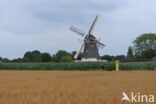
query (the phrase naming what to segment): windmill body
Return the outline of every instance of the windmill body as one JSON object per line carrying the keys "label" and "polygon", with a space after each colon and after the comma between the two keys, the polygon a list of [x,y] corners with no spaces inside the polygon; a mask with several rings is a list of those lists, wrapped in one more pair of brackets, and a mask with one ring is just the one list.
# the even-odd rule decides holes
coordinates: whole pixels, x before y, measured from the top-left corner
{"label": "windmill body", "polygon": [[80,35],[84,37],[83,43],[82,44],[74,57],[76,59],[77,59],[82,50],[82,48],[83,50],[84,48],[82,57],[81,61],[100,61],[100,58],[98,45],[104,47],[105,45],[98,40],[96,38],[93,34],[93,31],[96,24],[98,20],[99,16],[96,16],[96,17],[87,35],[85,35],[85,33],[78,29],[72,26],[70,28],[71,31],[75,32]]}
{"label": "windmill body", "polygon": [[98,60],[100,57],[98,50],[97,43],[92,39],[96,39],[94,35],[90,35],[87,37],[88,38],[84,40],[85,43],[83,53],[82,60],[83,60],[86,61],[84,60],[89,61],[94,60]]}

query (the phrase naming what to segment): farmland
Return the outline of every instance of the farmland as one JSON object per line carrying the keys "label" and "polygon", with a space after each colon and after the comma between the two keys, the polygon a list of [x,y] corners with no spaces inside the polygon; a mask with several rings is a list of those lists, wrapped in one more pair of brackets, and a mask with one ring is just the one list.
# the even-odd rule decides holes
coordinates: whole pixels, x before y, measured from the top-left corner
{"label": "farmland", "polygon": [[[132,92],[136,93],[140,92],[142,94],[152,94],[156,96],[156,71],[122,71],[118,72],[110,71],[49,71],[25,70],[21,71],[17,70],[1,70],[0,73],[0,104],[119,104],[121,103],[122,93],[123,91],[127,93],[128,94]],[[127,102],[122,103],[127,104]]]}

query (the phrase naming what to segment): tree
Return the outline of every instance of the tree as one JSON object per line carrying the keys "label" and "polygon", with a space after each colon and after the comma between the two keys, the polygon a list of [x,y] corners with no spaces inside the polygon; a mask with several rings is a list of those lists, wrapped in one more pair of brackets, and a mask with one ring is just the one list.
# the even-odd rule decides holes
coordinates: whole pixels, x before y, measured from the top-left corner
{"label": "tree", "polygon": [[126,58],[126,56],[124,55],[117,55],[115,59],[117,60],[121,60]]}
{"label": "tree", "polygon": [[50,62],[51,60],[51,55],[48,53],[42,53],[41,56],[42,62]]}
{"label": "tree", "polygon": [[41,60],[42,62],[41,55],[40,51],[36,50],[34,51],[32,51],[32,60],[30,61],[35,62],[41,62]]}
{"label": "tree", "polygon": [[69,54],[64,50],[60,50],[56,53],[56,57],[55,57],[57,62],[61,62],[59,61],[61,60],[63,56],[69,56]]}
{"label": "tree", "polygon": [[115,56],[105,55],[101,57],[101,59],[109,61],[111,61],[115,58],[113,57]]}
{"label": "tree", "polygon": [[20,58],[15,59],[11,60],[11,62],[22,62],[22,59]]}
{"label": "tree", "polygon": [[51,58],[51,61],[54,62],[58,62],[56,56],[57,55],[53,55]]}
{"label": "tree", "polygon": [[32,60],[32,52],[29,51],[25,53],[23,58],[23,62],[31,62]]}
{"label": "tree", "polygon": [[73,62],[73,60],[71,56],[63,56],[60,61],[61,62]]}
{"label": "tree", "polygon": [[142,57],[149,58],[156,57],[156,50],[150,49],[148,49],[144,51],[143,50]]}
{"label": "tree", "polygon": [[3,58],[2,61],[3,62],[9,62],[11,61],[7,58]]}
{"label": "tree", "polygon": [[25,53],[23,58],[23,62],[41,62],[42,61],[41,56],[41,55],[40,51],[36,50],[35,51],[31,51],[33,52],[29,51]]}
{"label": "tree", "polygon": [[136,40],[133,41],[134,46],[135,54],[136,57],[147,58],[151,58],[155,56],[156,56],[156,34],[152,33],[147,33],[143,34],[137,37]]}
{"label": "tree", "polygon": [[0,57],[0,61],[2,61],[2,57]]}
{"label": "tree", "polygon": [[127,56],[128,58],[132,58],[133,56],[133,49],[130,45],[128,48]]}

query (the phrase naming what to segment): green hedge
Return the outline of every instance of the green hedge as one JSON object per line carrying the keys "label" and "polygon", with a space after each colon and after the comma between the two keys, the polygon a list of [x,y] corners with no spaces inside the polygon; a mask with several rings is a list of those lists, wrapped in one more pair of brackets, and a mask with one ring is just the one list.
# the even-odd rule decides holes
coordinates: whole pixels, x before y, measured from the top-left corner
{"label": "green hedge", "polygon": [[123,70],[156,70],[156,62],[131,62],[127,63],[120,63],[120,69]]}
{"label": "green hedge", "polygon": [[[113,62],[70,62],[66,63],[0,63],[0,69],[3,70],[99,70],[102,64],[104,67],[103,71],[104,70],[109,70],[107,71],[115,70],[115,63]],[[128,63],[120,63],[120,70],[156,70],[156,62],[130,62]]]}

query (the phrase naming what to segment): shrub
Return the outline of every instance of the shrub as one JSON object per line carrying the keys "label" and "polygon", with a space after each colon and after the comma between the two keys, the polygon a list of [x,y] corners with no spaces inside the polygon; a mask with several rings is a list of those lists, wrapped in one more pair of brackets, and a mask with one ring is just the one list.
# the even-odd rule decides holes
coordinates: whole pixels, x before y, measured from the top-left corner
{"label": "shrub", "polygon": [[73,62],[73,60],[71,56],[63,56],[60,61],[61,62]]}

